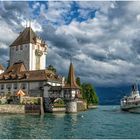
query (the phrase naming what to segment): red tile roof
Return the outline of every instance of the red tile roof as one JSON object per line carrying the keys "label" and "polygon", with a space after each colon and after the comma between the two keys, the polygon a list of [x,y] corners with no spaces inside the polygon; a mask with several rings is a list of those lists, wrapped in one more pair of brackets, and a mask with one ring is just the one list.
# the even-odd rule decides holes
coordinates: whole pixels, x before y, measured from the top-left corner
{"label": "red tile roof", "polygon": [[4,73],[0,75],[0,82],[6,82],[21,81],[46,81],[44,80],[49,81],[56,81],[59,82],[57,81],[61,82],[62,81],[62,77],[59,76],[52,72],[53,71],[47,70],[37,70],[27,71],[23,63],[21,62],[17,63],[16,63],[9,67]]}
{"label": "red tile roof", "polygon": [[17,38],[10,46],[16,46],[24,44],[26,44],[30,43],[35,44],[35,39],[37,36],[34,32],[31,27],[28,27],[24,29],[23,32],[21,32],[19,36]]}

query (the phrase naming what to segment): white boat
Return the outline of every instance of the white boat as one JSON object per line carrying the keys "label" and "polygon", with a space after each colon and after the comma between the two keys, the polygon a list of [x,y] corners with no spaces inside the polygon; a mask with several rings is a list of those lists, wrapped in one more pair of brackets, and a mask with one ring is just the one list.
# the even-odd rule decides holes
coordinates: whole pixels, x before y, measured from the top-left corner
{"label": "white boat", "polygon": [[132,112],[136,113],[140,113],[140,95],[136,84],[135,84],[133,85],[132,86],[132,90],[130,96],[124,96],[123,100],[122,98],[121,101],[121,109],[124,111]]}

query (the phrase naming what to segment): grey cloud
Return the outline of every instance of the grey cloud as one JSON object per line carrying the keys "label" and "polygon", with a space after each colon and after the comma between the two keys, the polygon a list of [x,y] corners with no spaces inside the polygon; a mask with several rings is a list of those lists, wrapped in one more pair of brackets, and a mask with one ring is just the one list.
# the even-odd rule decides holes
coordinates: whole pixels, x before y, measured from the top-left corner
{"label": "grey cloud", "polygon": [[[59,3],[55,3],[53,6],[53,2],[49,2],[51,5],[49,11],[50,15],[47,15],[47,8],[42,12],[46,15],[48,23],[44,22],[46,19],[42,16],[37,17],[37,21],[42,27],[42,32],[36,32],[49,44],[49,51],[47,57],[47,65],[51,64],[55,66],[60,74],[67,76],[68,69],[70,60],[70,55],[72,55],[76,73],[76,75],[81,77],[82,81],[92,82],[96,85],[105,85],[129,83],[133,82],[136,80],[140,80],[139,72],[140,68],[139,63],[140,58],[138,58],[140,54],[139,45],[140,47],[139,30],[140,30],[139,23],[137,19],[137,15],[139,14],[140,10],[134,7],[137,3],[125,2],[104,2],[104,5],[100,2],[92,2],[88,3],[84,2],[77,2],[77,3],[83,12],[86,9],[88,15],[88,6],[91,10],[98,9],[96,13],[96,17],[92,19],[88,19],[87,21],[79,22],[74,18],[70,23],[66,25],[64,21],[64,16],[66,16],[68,12],[71,8],[71,3],[65,2],[63,6]],[[22,28],[21,23],[21,19],[16,16],[16,12],[22,18],[33,16],[32,9],[28,8],[28,3],[24,2],[24,3],[19,2],[17,3],[8,2],[4,2],[4,6],[2,11],[0,15],[1,16],[0,20],[4,20],[9,26],[13,30],[17,33]],[[8,55],[8,51],[0,48],[0,63],[4,63],[2,59],[6,60]],[[61,14],[56,18],[55,11],[64,6],[66,6],[65,10],[59,11]],[[53,22],[56,21],[58,17],[59,17],[59,25],[54,25]],[[2,43],[6,44],[10,41],[7,42],[0,37]],[[15,26],[12,21],[12,20],[19,24],[18,26]],[[51,18],[51,8],[52,8],[54,16]],[[115,4],[112,7],[111,4]],[[82,11],[80,14],[82,17]]]}
{"label": "grey cloud", "polygon": [[62,34],[64,33],[58,34],[57,35],[56,30],[53,26],[49,25],[47,26],[43,26],[43,32],[39,35],[41,35],[41,37],[50,42],[54,49],[56,48],[57,53],[62,56],[73,55],[74,55],[79,48],[78,45],[79,47],[79,45],[76,38],[75,39],[72,35],[68,35]]}
{"label": "grey cloud", "polygon": [[5,1],[4,3],[3,1],[4,9],[6,10],[2,11],[1,10],[1,15],[8,24],[12,24],[14,26],[12,21],[14,21],[18,24],[17,25],[21,23],[21,17],[24,16],[29,19],[29,16],[27,15],[30,15],[30,10],[29,10],[27,2],[22,2],[24,1],[19,2],[15,1],[11,2],[12,1]]}
{"label": "grey cloud", "polygon": [[6,67],[7,65],[8,58],[9,52],[9,50],[7,49],[0,48],[0,63],[4,66]]}

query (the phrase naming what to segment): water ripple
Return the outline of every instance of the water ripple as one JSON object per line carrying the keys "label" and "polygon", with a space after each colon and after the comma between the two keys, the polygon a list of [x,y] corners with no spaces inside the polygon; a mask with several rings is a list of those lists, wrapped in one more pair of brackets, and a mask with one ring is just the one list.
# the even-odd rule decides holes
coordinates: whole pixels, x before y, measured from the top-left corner
{"label": "water ripple", "polygon": [[112,139],[116,138],[129,139],[136,138],[140,138],[140,132],[139,134],[140,126],[139,124],[140,120],[140,116],[138,114],[134,114],[120,111],[120,107],[118,106],[99,106],[99,108],[98,109],[90,110],[85,112],[81,112],[76,114],[59,114],[61,113],[55,114],[45,114],[44,116],[34,115],[5,115],[1,114],[0,117],[0,138],[3,139],[9,139],[7,138],[14,139],[56,139],[54,138],[64,139],[68,138],[69,139],[75,139],[75,138],[79,139],[83,139],[87,138],[92,139],[103,139],[101,138],[107,139],[112,138]]}

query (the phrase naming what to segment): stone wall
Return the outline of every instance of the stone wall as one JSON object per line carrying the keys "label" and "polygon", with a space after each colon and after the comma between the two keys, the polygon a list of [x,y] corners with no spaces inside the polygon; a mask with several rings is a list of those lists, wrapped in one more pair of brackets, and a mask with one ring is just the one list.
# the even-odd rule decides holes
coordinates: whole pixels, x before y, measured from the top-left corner
{"label": "stone wall", "polygon": [[41,114],[41,110],[40,105],[25,105],[25,113],[39,114]]}
{"label": "stone wall", "polygon": [[81,100],[82,101],[77,101],[77,111],[83,111],[87,110],[87,103],[85,101]]}
{"label": "stone wall", "polygon": [[66,112],[66,108],[64,107],[62,108],[53,108],[52,111],[55,112]]}
{"label": "stone wall", "polygon": [[66,113],[76,113],[77,111],[77,101],[67,101],[66,104]]}
{"label": "stone wall", "polygon": [[21,96],[20,99],[20,103],[23,104],[30,104],[28,105],[32,104],[33,106],[33,104],[40,105],[42,97],[35,97],[25,96]]}
{"label": "stone wall", "polygon": [[7,104],[5,105],[0,105],[0,114],[6,113],[11,114],[19,114],[32,113],[39,114],[43,114],[41,110],[41,106],[39,105],[11,105]]}
{"label": "stone wall", "polygon": [[25,112],[25,105],[11,105],[5,104],[7,105],[0,105],[0,113],[13,113],[24,114]]}

